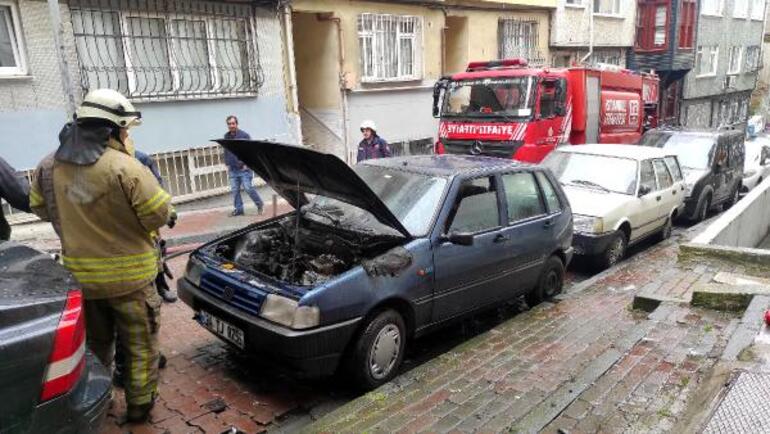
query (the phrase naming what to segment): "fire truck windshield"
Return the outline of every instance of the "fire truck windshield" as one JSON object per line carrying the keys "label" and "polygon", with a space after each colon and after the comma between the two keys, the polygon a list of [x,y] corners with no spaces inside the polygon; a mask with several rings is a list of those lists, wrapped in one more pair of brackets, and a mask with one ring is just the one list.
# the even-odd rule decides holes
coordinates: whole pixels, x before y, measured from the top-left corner
{"label": "fire truck windshield", "polygon": [[454,81],[448,83],[443,103],[442,116],[485,117],[526,118],[532,116],[536,83],[534,76],[524,77],[490,78]]}

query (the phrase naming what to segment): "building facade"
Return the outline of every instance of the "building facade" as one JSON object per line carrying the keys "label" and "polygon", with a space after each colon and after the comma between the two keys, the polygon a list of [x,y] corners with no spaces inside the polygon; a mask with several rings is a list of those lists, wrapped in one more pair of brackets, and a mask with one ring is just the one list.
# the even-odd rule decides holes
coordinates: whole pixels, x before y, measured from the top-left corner
{"label": "building facade", "polygon": [[552,13],[550,38],[551,52],[551,65],[559,67],[569,66],[583,62],[591,64],[604,63],[625,66],[627,53],[634,43],[636,5],[634,0],[558,0],[558,6]]}
{"label": "building facade", "polygon": [[655,71],[660,78],[659,105],[661,122],[667,124],[679,124],[684,79],[694,66],[696,48],[695,41],[698,13],[696,0],[638,0],[637,9],[637,23],[634,47],[629,53],[628,64],[631,69],[646,71]]}
{"label": "building facade", "polygon": [[765,11],[765,0],[701,0],[696,36],[694,68],[684,80],[682,106],[680,116],[681,123],[690,127],[718,127],[730,125],[744,125],[749,113],[749,101],[756,84],[761,63],[761,47],[763,39]]}
{"label": "building facade", "polygon": [[306,145],[332,152],[353,162],[361,136],[359,126],[363,120],[372,119],[377,125],[381,136],[394,145],[396,152],[405,154],[428,152],[437,134],[437,122],[432,116],[432,91],[435,81],[443,75],[464,70],[469,61],[511,57],[525,57],[532,63],[544,64],[549,57],[548,37],[549,15],[557,0],[431,1],[417,3],[316,0],[293,0],[288,27],[293,38],[291,45],[294,61],[288,78],[295,110],[301,119],[303,139]]}

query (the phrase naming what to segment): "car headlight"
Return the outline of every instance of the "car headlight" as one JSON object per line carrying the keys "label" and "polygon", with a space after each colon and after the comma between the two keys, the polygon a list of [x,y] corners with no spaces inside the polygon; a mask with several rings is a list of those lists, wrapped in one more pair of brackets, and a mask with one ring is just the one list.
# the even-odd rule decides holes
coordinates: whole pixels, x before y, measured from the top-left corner
{"label": "car headlight", "polygon": [[757,172],[755,169],[748,169],[750,170],[746,170],[743,175],[743,178],[746,178],[754,176]]}
{"label": "car headlight", "polygon": [[202,263],[197,259],[193,256],[191,256],[187,264],[186,269],[185,276],[193,285],[197,286],[201,286],[201,278],[204,267]]}
{"label": "car headlight", "polygon": [[597,217],[588,216],[582,215],[573,215],[573,228],[575,232],[584,233],[601,233],[603,230],[603,222],[601,218]]}
{"label": "car headlight", "polygon": [[273,322],[296,329],[304,329],[317,326],[320,322],[320,312],[317,306],[298,306],[298,302],[292,299],[275,294],[268,294],[261,308],[260,315],[264,318]]}

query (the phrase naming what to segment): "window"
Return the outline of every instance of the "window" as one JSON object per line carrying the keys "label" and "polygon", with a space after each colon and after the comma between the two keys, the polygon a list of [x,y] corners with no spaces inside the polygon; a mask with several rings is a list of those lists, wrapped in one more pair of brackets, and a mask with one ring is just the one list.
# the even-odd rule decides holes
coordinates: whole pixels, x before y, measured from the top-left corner
{"label": "window", "polygon": [[536,176],[544,194],[545,198],[548,208],[548,213],[556,213],[562,211],[562,205],[558,195],[551,182],[546,175],[542,172],[536,172]]}
{"label": "window", "polygon": [[703,0],[701,6],[701,13],[704,15],[716,15],[721,16],[723,11],[724,4],[724,0]]}
{"label": "window", "polygon": [[73,0],[71,4],[72,23],[84,91],[104,87],[116,89],[133,98],[190,98],[200,95],[223,95],[254,94],[263,83],[254,39],[250,7],[238,4],[183,3],[174,11],[154,10],[151,3],[138,3],[148,9],[139,10],[135,4],[129,9],[127,5],[106,0],[81,5],[78,0]]}
{"label": "window", "polygon": [[541,118],[551,118],[555,116],[556,94],[556,81],[546,81],[541,83],[540,88],[540,114]]}
{"label": "window", "polygon": [[413,16],[387,15],[365,13],[358,16],[358,35],[360,54],[361,76],[363,82],[373,82],[415,80],[420,78],[420,70],[421,48],[419,36],[421,29],[421,18]]}
{"label": "window", "polygon": [[652,163],[649,159],[641,162],[640,175],[640,189],[645,188],[651,192],[656,190],[658,188],[656,186],[655,175]]}
{"label": "window", "polygon": [[745,18],[748,16],[749,6],[749,0],[734,0],[733,17],[738,18]]}
{"label": "window", "polygon": [[656,175],[657,184],[659,189],[662,190],[669,188],[673,185],[673,180],[671,175],[665,163],[662,159],[655,159],[653,162]]}
{"label": "window", "polygon": [[2,1],[0,1],[0,77],[5,76],[26,75],[26,64],[20,28],[18,11],[15,4]]}
{"label": "window", "polygon": [[620,0],[594,0],[594,14],[611,15],[620,15]]}
{"label": "window", "polygon": [[637,48],[645,50],[652,50],[665,48],[667,46],[668,22],[668,12],[669,8],[667,2],[644,0],[640,0],[638,5],[639,7],[637,15],[637,36],[636,44]]}
{"label": "window", "polygon": [[538,23],[534,21],[525,21],[513,19],[504,19],[499,21],[498,28],[499,58],[503,59],[512,58],[524,58],[530,61],[530,63],[537,63],[540,58],[538,38]]}
{"label": "window", "polygon": [[679,29],[679,48],[693,48],[694,36],[696,8],[696,4],[695,0],[682,0],[681,7]]}
{"label": "window", "polygon": [[697,76],[712,76],[716,74],[718,63],[718,56],[719,46],[699,46],[697,50],[696,61]]}
{"label": "window", "polygon": [[728,56],[728,74],[736,74],[740,73],[742,56],[742,47],[739,46],[729,47]]}
{"label": "window", "polygon": [[760,69],[760,46],[750,46],[746,48],[745,63],[745,72],[751,72],[756,71]]}
{"label": "window", "polygon": [[568,6],[583,7],[583,0],[565,0],[565,4]]}
{"label": "window", "polygon": [[748,118],[748,110],[749,102],[748,100],[744,100],[740,102],[737,122],[745,122]]}
{"label": "window", "polygon": [[450,215],[451,224],[447,232],[467,232],[474,233],[486,231],[500,226],[496,184],[494,177],[486,177],[463,182],[459,189],[455,205]]}
{"label": "window", "polygon": [[751,18],[755,20],[763,20],[764,16],[765,8],[765,0],[752,0],[751,5]]}
{"label": "window", "polygon": [[507,206],[508,218],[509,222],[516,222],[545,214],[545,210],[540,196],[536,182],[532,173],[517,173],[515,174],[505,175],[502,177],[505,190]]}
{"label": "window", "polygon": [[665,157],[665,161],[675,181],[679,181],[683,180],[683,177],[677,158],[673,156]]}
{"label": "window", "polygon": [[621,65],[622,53],[616,50],[603,50],[599,51],[595,51],[591,58],[595,60],[595,63],[599,64],[598,63],[614,65]]}

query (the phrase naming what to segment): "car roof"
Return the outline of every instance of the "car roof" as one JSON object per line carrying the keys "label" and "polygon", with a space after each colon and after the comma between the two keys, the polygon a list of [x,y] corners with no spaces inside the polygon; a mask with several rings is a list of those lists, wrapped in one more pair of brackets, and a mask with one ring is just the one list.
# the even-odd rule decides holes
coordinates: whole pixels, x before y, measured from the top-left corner
{"label": "car roof", "polygon": [[359,164],[402,170],[412,172],[444,177],[449,177],[461,175],[482,175],[486,173],[494,173],[517,168],[530,167],[538,167],[538,166],[505,158],[467,155],[447,154],[439,155],[421,155],[367,160]]}
{"label": "car roof", "polygon": [[659,128],[648,131],[648,134],[657,133],[684,135],[707,137],[714,137],[732,135],[743,135],[742,131],[734,129],[710,130],[706,129],[690,128],[682,128],[667,127],[663,128]]}
{"label": "car roof", "polygon": [[631,159],[636,160],[643,160],[651,158],[660,158],[668,156],[674,156],[675,154],[659,148],[635,145],[619,144],[587,144],[583,145],[565,146],[558,148],[558,151],[563,152],[597,155]]}

